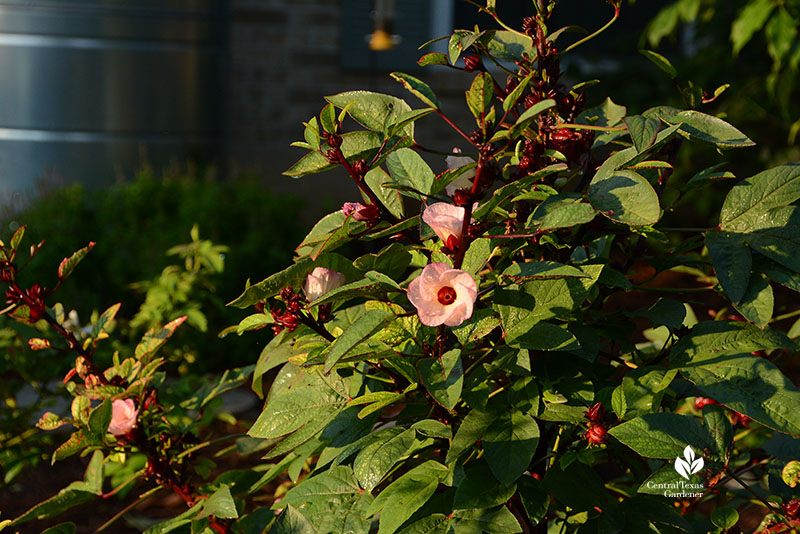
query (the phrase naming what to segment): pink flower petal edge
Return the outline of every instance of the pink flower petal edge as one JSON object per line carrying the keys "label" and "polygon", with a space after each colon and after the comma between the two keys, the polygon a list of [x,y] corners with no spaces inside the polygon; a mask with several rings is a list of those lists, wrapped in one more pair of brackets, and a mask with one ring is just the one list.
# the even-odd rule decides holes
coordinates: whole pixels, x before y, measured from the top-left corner
{"label": "pink flower petal edge", "polygon": [[342,273],[322,267],[316,267],[307,277],[302,289],[308,301],[313,301],[318,299],[332,290],[342,286],[345,282],[345,277]]}
{"label": "pink flower petal edge", "polygon": [[112,402],[112,418],[108,428],[108,432],[116,436],[118,436],[126,434],[135,427],[137,422],[138,412],[132,399],[117,399]]}
{"label": "pink flower petal edge", "polygon": [[[460,269],[455,269],[444,263],[431,263],[424,268],[420,276],[411,281],[408,290],[409,301],[415,306],[421,322],[427,326],[438,326],[443,324],[447,326],[457,326],[471,317],[477,296],[477,285],[470,274]],[[453,291],[455,295],[449,303],[442,302],[442,295],[452,294]]]}

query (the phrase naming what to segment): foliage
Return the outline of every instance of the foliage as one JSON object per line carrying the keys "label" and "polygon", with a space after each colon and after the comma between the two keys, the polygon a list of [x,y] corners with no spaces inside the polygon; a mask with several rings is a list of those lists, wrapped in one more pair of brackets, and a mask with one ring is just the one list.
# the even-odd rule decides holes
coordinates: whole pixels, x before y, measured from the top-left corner
{"label": "foliage", "polygon": [[[497,16],[493,0],[478,5],[503,29],[454,31],[445,53],[426,54],[420,62],[470,73],[464,100],[475,123],[466,129],[454,123],[429,85],[405,73],[391,75],[423,105],[416,109],[399,97],[360,90],[329,96],[319,115],[307,120],[300,147],[307,153],[285,173],[295,177],[336,170],[352,179],[363,197],[322,218],[300,242],[292,265],[246,288],[230,305],[252,313],[223,333],[274,332],[254,365],[230,371],[196,391],[165,393],[162,349],[186,317],[149,329],[132,350],[117,354],[105,370],[94,359],[118,308],[113,306],[94,320],[90,336],[79,342],[41,285],[19,286],[15,261],[24,228],[2,247],[9,316],[26,324],[47,323],[57,337],[30,340],[31,348],[57,347],[78,354],[65,382],[74,399],[70,418],[47,414],[39,427],[73,426],[71,437],[54,452],[53,461],[78,453],[92,455],[85,477],[13,521],[12,525],[55,514],[103,493],[104,466],[135,453],[148,457],[141,476],[156,485],[143,496],[168,488],[186,503],[186,511],[144,532],[398,533],[635,532],[732,532],[746,514],[761,521],[758,532],[784,532],[800,526],[800,496],[797,489],[800,392],[791,379],[800,330],[795,292],[800,290],[800,265],[793,253],[799,237],[800,164],[778,165],[731,182],[734,170],[698,167],[693,178],[675,182],[674,163],[686,146],[700,146],[709,153],[753,150],[750,137],[705,107],[712,101],[693,82],[678,81],[685,108],[657,105],[635,114],[608,97],[587,109],[584,82],[566,86],[561,77],[561,59],[615,23],[621,3],[612,3],[607,24],[581,37],[550,25],[555,2],[536,2],[536,15],[513,25]],[[265,404],[244,437],[206,435],[211,400],[248,379]],[[709,187],[725,188],[723,206],[701,226],[669,226],[676,205],[708,194]],[[463,137],[463,152],[421,145],[414,132],[436,115]],[[201,456],[203,449],[228,438],[238,442],[214,455],[259,453],[252,469],[228,470]],[[57,272],[63,279],[92,248],[90,244],[63,261]],[[671,78],[677,71],[667,58],[652,51],[646,56]],[[448,156],[437,174],[421,153]]]}

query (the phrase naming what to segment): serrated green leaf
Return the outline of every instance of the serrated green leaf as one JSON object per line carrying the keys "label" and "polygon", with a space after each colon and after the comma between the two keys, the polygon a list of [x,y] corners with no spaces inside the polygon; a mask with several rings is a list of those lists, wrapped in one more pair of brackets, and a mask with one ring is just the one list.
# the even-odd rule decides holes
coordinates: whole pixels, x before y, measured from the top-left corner
{"label": "serrated green leaf", "polygon": [[735,308],[747,319],[762,328],[766,327],[772,316],[774,304],[774,300],[772,288],[765,277],[758,273],[753,273],[750,279],[746,290],[740,302],[734,304]]}
{"label": "serrated green leaf", "polygon": [[102,492],[103,470],[103,455],[101,451],[95,451],[86,469],[83,481],[73,482],[54,496],[39,503],[12,521],[9,526],[15,525],[32,520],[42,520],[52,518],[74,507],[89,501],[95,500]]}
{"label": "serrated green leaf", "polygon": [[514,62],[521,61],[534,61],[537,55],[536,50],[530,37],[519,33],[506,30],[494,31],[487,45],[488,52],[494,57],[502,61]]}
{"label": "serrated green leaf", "polygon": [[445,462],[449,465],[481,439],[485,431],[495,418],[496,414],[492,412],[473,409],[464,418],[455,434],[450,448],[447,454]]}
{"label": "serrated green leaf", "polygon": [[432,89],[426,84],[420,80],[410,75],[398,72],[394,72],[389,75],[394,79],[399,82],[410,92],[427,105],[438,110],[440,105]]}
{"label": "serrated green leaf", "polygon": [[763,27],[773,10],[777,4],[771,0],[752,0],[746,4],[732,24],[730,37],[733,47],[734,55],[737,55],[742,48],[750,41],[753,35]]}
{"label": "serrated green leaf", "polygon": [[518,483],[518,494],[525,510],[532,525],[537,525],[545,518],[550,502],[550,496],[542,487],[540,481],[530,477],[522,477]]}
{"label": "serrated green leaf", "polygon": [[415,430],[391,429],[393,432],[371,442],[361,450],[354,460],[353,469],[362,488],[370,492],[376,487],[392,468],[407,452],[413,446],[415,439]]}
{"label": "serrated green leaf", "polygon": [[439,357],[428,358],[420,360],[417,365],[424,385],[437,402],[448,410],[452,410],[460,398],[463,385],[463,369],[460,356],[461,351],[455,348]]}
{"label": "serrated green leaf", "polygon": [[502,411],[486,430],[482,440],[486,460],[494,476],[504,485],[509,485],[516,481],[529,466],[539,442],[539,428],[533,417],[516,411]]}
{"label": "serrated green leaf", "polygon": [[327,374],[339,360],[353,350],[356,346],[364,341],[396,318],[394,314],[383,310],[375,309],[369,311],[360,317],[339,337],[332,343],[325,360],[324,370]]}
{"label": "serrated green leaf", "polygon": [[738,303],[744,295],[748,287],[751,275],[752,255],[741,235],[736,233],[720,231],[710,231],[705,234],[705,243],[711,257],[718,280],[729,299],[734,303]]}
{"label": "serrated green leaf", "polygon": [[402,148],[390,154],[386,160],[386,164],[391,175],[392,180],[398,184],[411,187],[424,194],[430,194],[435,177],[434,173],[418,153],[408,148]]}
{"label": "serrated green leaf", "polygon": [[313,527],[312,523],[301,514],[297,509],[289,504],[284,511],[280,514],[270,530],[270,534],[317,534],[317,530]]}
{"label": "serrated green leaf", "polygon": [[538,102],[524,111],[510,129],[509,137],[515,138],[519,136],[533,121],[536,117],[545,111],[554,108],[556,104],[554,100],[550,99],[546,99]]}
{"label": "serrated green leaf", "polygon": [[437,487],[449,474],[448,468],[437,462],[429,460],[407,472],[389,485],[378,495],[366,511],[366,516],[371,516],[380,511],[379,534],[392,534],[415,512],[426,503],[434,493]]}
{"label": "serrated green leaf", "polygon": [[800,434],[800,393],[775,365],[763,358],[749,354],[718,355],[714,353],[701,353],[694,356],[681,366],[681,374],[696,385],[703,395],[713,399],[734,410],[744,414],[766,426],[790,434]]}
{"label": "serrated green leaf", "polygon": [[709,404],[702,408],[703,419],[711,435],[715,445],[714,450],[719,457],[723,458],[727,457],[728,452],[733,440],[733,431],[729,420],[723,409],[719,405],[713,404]]}
{"label": "serrated green leaf", "polygon": [[769,211],[786,206],[800,199],[800,164],[790,164],[769,169],[741,181],[731,189],[725,199],[720,215],[720,226],[722,230],[737,232],[749,232],[773,225],[769,217]]}
{"label": "serrated green leaf", "polygon": [[134,357],[144,365],[151,361],[155,355],[174,333],[177,328],[188,318],[184,316],[176,319],[159,328],[152,328],[147,331],[137,345],[134,351]]}
{"label": "serrated green leaf", "polygon": [[493,80],[490,74],[485,72],[478,72],[473,80],[469,90],[466,93],[466,101],[469,108],[476,120],[480,121],[491,102],[494,93]]}
{"label": "serrated green leaf", "polygon": [[88,245],[76,251],[68,258],[63,259],[58,268],[58,276],[59,280],[64,280],[72,273],[75,268],[95,245],[95,242],[90,242]]}
{"label": "serrated green leaf", "polygon": [[436,65],[447,65],[448,63],[447,55],[441,53],[436,52],[423,55],[416,63],[421,66]]}
{"label": "serrated green leaf", "polygon": [[465,468],[465,477],[458,486],[454,499],[453,506],[454,510],[467,510],[476,508],[480,509],[493,507],[506,502],[511,498],[516,489],[516,484],[512,483],[507,485],[497,481],[491,470],[485,461],[468,462]]}
{"label": "serrated green leaf", "polygon": [[583,202],[582,197],[576,193],[569,193],[552,196],[548,198],[538,206],[531,215],[526,226],[542,231],[575,226],[587,223],[593,220],[597,212],[591,204]]}
{"label": "serrated green leaf", "polygon": [[507,95],[503,101],[503,110],[507,111],[513,107],[517,102],[526,88],[529,82],[533,75],[533,72],[520,81],[518,85]]}
{"label": "serrated green leaf", "polygon": [[[341,149],[347,161],[353,161],[361,159],[368,160],[376,153],[383,143],[382,135],[373,131],[356,131],[343,134],[342,139]],[[332,163],[320,153],[315,151],[307,154],[283,173],[284,175],[296,178],[333,169],[336,165]],[[378,131],[383,131],[382,123]],[[397,143],[388,142],[389,146]],[[326,150],[326,144],[321,149]]]}
{"label": "serrated green leaf", "polygon": [[[330,96],[326,96],[325,100],[339,108],[346,109],[348,114],[358,123],[372,132],[384,132],[387,124],[393,123],[401,115],[410,111],[410,106],[403,99],[390,95],[368,91],[358,90],[349,91]],[[413,137],[414,131],[413,124],[409,124],[407,128],[402,131],[402,136]],[[347,155],[343,144],[342,151]],[[346,133],[343,138],[347,137]]]}
{"label": "serrated green leaf", "polygon": [[736,509],[728,507],[722,507],[716,508],[711,512],[711,522],[716,526],[722,529],[726,530],[735,526],[739,519],[739,515]]}
{"label": "serrated green leaf", "polygon": [[309,258],[305,258],[285,269],[249,287],[236,299],[227,305],[243,309],[249,307],[264,299],[277,295],[286,286],[302,287],[308,274],[316,267],[324,267],[345,274],[348,279],[355,279],[359,273],[354,268],[351,260],[335,253],[326,253],[320,255],[314,262]]}
{"label": "serrated green leaf", "polygon": [[607,217],[615,221],[630,225],[652,225],[659,221],[660,213],[660,208],[658,196],[648,181],[640,175],[631,171],[617,171],[608,177],[592,180],[588,195],[591,205]]}
{"label": "serrated green leaf", "polygon": [[658,119],[647,118],[640,115],[636,115],[623,118],[623,122],[627,128],[636,149],[639,154],[650,148],[656,139],[661,123]]}
{"label": "serrated green leaf", "polygon": [[210,516],[226,519],[234,519],[239,517],[229,486],[223,485],[205,500],[197,516],[198,519]]}
{"label": "serrated green leaf", "polygon": [[677,374],[677,370],[656,368],[641,367],[630,371],[623,378],[622,383],[615,391],[615,395],[619,390],[619,397],[616,403],[621,403],[624,409],[614,408],[621,420],[628,419],[657,411],[666,390],[672,382]]}
{"label": "serrated green leaf", "polygon": [[480,534],[484,533],[495,534],[515,534],[523,531],[516,518],[512,512],[505,505],[495,509],[489,509],[485,508],[481,509],[457,510],[452,513],[453,531],[454,534]]}
{"label": "serrated green leaf", "polygon": [[677,77],[677,71],[668,59],[661,55],[653,51],[645,49],[642,49],[638,51],[645,57],[653,63],[661,70],[674,79]]}
{"label": "serrated green leaf", "polygon": [[687,445],[691,446],[696,450],[713,447],[714,443],[708,430],[697,418],[673,413],[654,413],[645,415],[612,427],[608,433],[640,455],[649,458],[672,459],[683,456],[683,452]]}

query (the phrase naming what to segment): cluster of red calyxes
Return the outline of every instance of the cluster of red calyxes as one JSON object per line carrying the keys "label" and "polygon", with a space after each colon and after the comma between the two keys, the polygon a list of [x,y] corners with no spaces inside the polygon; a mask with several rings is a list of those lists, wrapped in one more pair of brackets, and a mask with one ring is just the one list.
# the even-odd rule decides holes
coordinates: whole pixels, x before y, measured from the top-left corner
{"label": "cluster of red calyxes", "polygon": [[606,420],[606,413],[602,403],[598,402],[590,407],[584,414],[587,421],[588,428],[585,434],[585,437],[590,445],[598,445],[606,443],[608,439],[608,424]]}
{"label": "cluster of red calyxes", "polygon": [[293,287],[284,287],[280,293],[280,298],[283,302],[283,307],[282,309],[277,305],[269,307],[275,324],[271,327],[276,335],[286,328],[290,332],[294,331],[301,322],[301,314],[305,301],[302,295],[294,291]]}

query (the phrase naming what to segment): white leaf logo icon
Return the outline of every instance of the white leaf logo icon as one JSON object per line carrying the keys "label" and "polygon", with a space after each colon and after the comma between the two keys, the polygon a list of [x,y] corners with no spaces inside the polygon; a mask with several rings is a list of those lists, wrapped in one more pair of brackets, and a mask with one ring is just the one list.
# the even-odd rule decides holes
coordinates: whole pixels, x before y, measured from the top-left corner
{"label": "white leaf logo icon", "polygon": [[690,476],[696,473],[702,469],[704,465],[704,460],[701,458],[697,458],[692,448],[688,444],[684,451],[684,458],[677,457],[675,461],[675,471],[684,478],[689,480]]}

